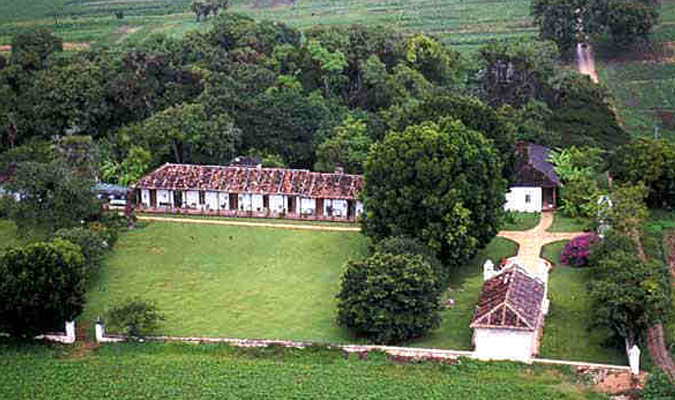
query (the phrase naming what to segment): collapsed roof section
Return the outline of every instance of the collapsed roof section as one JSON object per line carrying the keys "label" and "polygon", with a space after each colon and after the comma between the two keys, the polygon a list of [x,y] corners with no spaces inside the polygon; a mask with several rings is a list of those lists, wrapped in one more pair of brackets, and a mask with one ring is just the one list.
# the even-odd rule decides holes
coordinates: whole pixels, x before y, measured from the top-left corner
{"label": "collapsed roof section", "polygon": [[232,193],[242,193],[298,196],[307,198],[356,199],[363,186],[362,176],[339,173],[321,173],[304,170],[273,168],[263,168],[232,166],[208,166],[181,164],[166,164],[141,178],[133,187],[139,189],[182,190],[217,191]]}

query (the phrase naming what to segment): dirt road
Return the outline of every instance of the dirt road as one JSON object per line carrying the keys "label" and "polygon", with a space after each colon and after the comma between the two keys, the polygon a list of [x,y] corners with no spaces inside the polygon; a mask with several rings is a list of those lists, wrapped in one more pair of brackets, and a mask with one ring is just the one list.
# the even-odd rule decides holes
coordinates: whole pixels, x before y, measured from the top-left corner
{"label": "dirt road", "polygon": [[182,218],[160,217],[138,216],[138,220],[145,221],[173,222],[180,223],[205,224],[234,226],[257,227],[261,227],[283,229],[308,230],[329,231],[354,232],[359,232],[362,230],[358,227],[331,226],[323,225],[307,225],[255,222],[231,221],[216,219],[198,219]]}

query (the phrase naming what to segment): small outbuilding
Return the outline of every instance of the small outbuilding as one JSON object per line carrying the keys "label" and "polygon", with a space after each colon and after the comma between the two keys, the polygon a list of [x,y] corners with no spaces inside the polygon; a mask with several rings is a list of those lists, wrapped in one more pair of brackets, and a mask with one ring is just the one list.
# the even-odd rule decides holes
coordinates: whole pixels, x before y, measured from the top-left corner
{"label": "small outbuilding", "polygon": [[512,183],[506,196],[506,203],[504,207],[508,211],[531,212],[540,212],[555,209],[557,187],[561,185],[553,165],[549,160],[550,150],[543,146],[525,142],[518,142],[516,146],[516,160],[515,171]]}
{"label": "small outbuilding", "polygon": [[530,362],[533,356],[537,354],[545,315],[548,307],[546,283],[528,272],[525,268],[516,263],[512,263],[496,273],[484,282],[481,294],[469,327],[474,330],[473,339],[475,357],[483,359],[512,360]]}

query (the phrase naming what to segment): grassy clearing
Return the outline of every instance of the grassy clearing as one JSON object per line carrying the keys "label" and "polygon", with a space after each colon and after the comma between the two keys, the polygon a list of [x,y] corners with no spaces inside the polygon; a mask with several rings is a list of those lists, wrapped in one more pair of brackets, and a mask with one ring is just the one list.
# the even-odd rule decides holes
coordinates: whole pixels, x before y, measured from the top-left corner
{"label": "grassy clearing", "polygon": [[130,295],[140,295],[156,301],[168,317],[160,332],[175,335],[228,336],[232,337],[300,339],[321,341],[347,339],[346,333],[334,324],[335,299],[345,262],[365,255],[367,241],[358,233],[295,231],[267,228],[255,228],[154,222],[145,228],[124,234],[110,257],[99,281],[90,293],[83,320],[92,321],[104,311],[105,307]]}
{"label": "grassy clearing", "polygon": [[553,232],[582,232],[592,222],[588,219],[584,218],[575,218],[567,217],[558,212],[554,213],[552,225],[546,231]]}
{"label": "grassy clearing", "polygon": [[537,226],[541,218],[541,213],[514,212],[510,212],[510,219],[502,228],[502,230],[509,231],[523,231],[531,229]]}
{"label": "grassy clearing", "polygon": [[[325,342],[350,342],[359,341],[335,325],[335,298],[346,261],[366,255],[367,239],[358,233],[289,231],[270,228],[250,228],[154,222],[145,228],[124,234],[90,294],[82,321],[90,323],[103,313],[106,307],[128,296],[141,295],[156,301],[167,316],[160,333],[175,335],[292,339]],[[491,244],[454,276],[448,296],[456,300],[455,308],[443,312],[443,325],[433,334],[412,345],[418,346],[471,350],[469,322],[482,285],[481,267],[487,257],[496,260],[516,254],[516,243],[497,237]]]}
{"label": "grassy clearing", "polygon": [[569,243],[569,240],[563,240],[551,243],[544,246],[541,251],[541,257],[547,260],[552,263],[553,268],[564,267],[560,261],[560,255],[566,244]]}
{"label": "grassy clearing", "polygon": [[567,241],[560,241],[545,246],[542,250],[542,256],[555,262],[556,266],[552,270],[549,277],[549,298],[551,302],[550,311],[546,318],[543,335],[541,343],[540,356],[545,358],[562,359],[577,361],[589,361],[622,365],[627,365],[626,355],[617,349],[604,347],[603,343],[608,334],[603,329],[591,328],[590,298],[587,291],[587,284],[590,278],[590,269],[586,268],[577,269],[559,266],[559,261],[560,252]]}
{"label": "grassy clearing", "polygon": [[150,399],[173,398],[226,399],[298,399],[302,398],[321,399],[413,399],[502,399],[561,400],[602,399],[606,397],[592,392],[567,369],[499,362],[487,363],[462,359],[459,364],[445,365],[431,363],[395,365],[380,353],[371,353],[365,361],[354,357],[345,358],[339,351],[323,349],[237,349],[222,345],[165,344],[157,343],[108,345],[91,352],[32,345],[19,346],[0,342],[0,372],[5,378],[0,381],[0,398],[62,399],[83,398],[137,398]]}

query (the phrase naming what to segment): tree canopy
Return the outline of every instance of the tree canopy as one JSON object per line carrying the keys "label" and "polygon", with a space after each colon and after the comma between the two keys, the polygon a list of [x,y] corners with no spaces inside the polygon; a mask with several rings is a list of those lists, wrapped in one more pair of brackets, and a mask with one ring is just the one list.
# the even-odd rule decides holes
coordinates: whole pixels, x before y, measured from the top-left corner
{"label": "tree canopy", "polygon": [[25,247],[11,247],[0,254],[0,296],[3,300],[0,304],[0,328],[5,332],[16,335],[25,335],[29,337],[46,332],[62,330],[66,321],[72,321],[83,310],[86,278],[84,259],[78,246],[59,238],[51,242],[30,244]]}
{"label": "tree canopy", "polygon": [[505,181],[501,175],[502,166],[498,154],[490,142],[479,132],[469,129],[459,121],[447,118],[436,121],[408,127],[402,133],[392,132],[374,146],[365,164],[365,180],[363,192],[365,216],[362,220],[363,233],[377,241],[390,236],[404,235],[418,239],[435,251],[443,262],[453,268],[468,260],[476,251],[486,245],[496,234],[501,220],[505,198]]}

